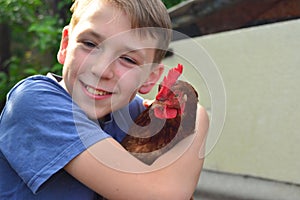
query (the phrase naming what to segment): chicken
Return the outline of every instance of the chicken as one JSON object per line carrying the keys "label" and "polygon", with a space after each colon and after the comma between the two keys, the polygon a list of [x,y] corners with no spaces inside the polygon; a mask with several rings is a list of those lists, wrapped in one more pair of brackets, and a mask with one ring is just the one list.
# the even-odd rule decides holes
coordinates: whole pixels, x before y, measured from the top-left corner
{"label": "chicken", "polygon": [[138,116],[134,124],[129,129],[128,133],[122,141],[121,145],[134,156],[138,159],[147,164],[150,165],[160,156],[172,148],[180,141],[186,137],[194,133],[195,127],[195,122],[197,107],[198,95],[195,89],[188,83],[177,79],[182,74],[183,66],[179,64],[176,68],[171,69],[160,85],[158,93],[153,103],[143,112]]}

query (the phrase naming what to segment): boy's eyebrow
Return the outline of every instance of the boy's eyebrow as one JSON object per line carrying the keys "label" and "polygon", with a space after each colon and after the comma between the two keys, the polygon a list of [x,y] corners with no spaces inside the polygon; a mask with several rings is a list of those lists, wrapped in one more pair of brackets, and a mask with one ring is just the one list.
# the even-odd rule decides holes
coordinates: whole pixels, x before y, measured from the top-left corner
{"label": "boy's eyebrow", "polygon": [[96,32],[90,29],[86,29],[88,30],[85,30],[78,35],[78,36],[87,35],[91,36],[99,40],[105,38],[103,36]]}

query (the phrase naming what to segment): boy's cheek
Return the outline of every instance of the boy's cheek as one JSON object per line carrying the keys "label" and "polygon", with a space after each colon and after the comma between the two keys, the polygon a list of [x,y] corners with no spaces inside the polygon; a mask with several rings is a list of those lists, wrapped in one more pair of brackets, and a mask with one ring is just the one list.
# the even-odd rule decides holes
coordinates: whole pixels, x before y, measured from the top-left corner
{"label": "boy's cheek", "polygon": [[70,70],[74,72],[73,73],[79,74],[84,71],[89,70],[85,67],[91,65],[91,61],[90,63],[86,55],[80,53],[76,53],[76,51],[75,50],[74,54],[69,54],[68,58],[67,56],[67,61],[69,61],[65,63],[66,67],[72,69]]}

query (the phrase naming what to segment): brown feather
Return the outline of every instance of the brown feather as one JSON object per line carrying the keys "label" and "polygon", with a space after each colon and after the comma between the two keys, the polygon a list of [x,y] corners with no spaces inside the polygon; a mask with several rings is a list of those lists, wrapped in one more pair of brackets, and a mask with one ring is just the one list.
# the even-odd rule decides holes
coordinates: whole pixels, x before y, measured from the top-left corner
{"label": "brown feather", "polygon": [[157,100],[148,108],[138,116],[136,120],[134,125],[129,129],[128,134],[121,143],[124,148],[137,158],[145,163],[149,165],[153,163],[157,158],[169,150],[174,146],[180,141],[189,135],[194,133],[195,126],[195,122],[198,98],[197,92],[195,90],[189,83],[182,81],[177,81],[171,89],[173,92],[178,91],[182,92],[186,95],[187,99],[185,103],[185,108],[182,114],[178,113],[176,117],[171,119],[162,119],[155,117],[154,113],[154,109],[164,103]]}

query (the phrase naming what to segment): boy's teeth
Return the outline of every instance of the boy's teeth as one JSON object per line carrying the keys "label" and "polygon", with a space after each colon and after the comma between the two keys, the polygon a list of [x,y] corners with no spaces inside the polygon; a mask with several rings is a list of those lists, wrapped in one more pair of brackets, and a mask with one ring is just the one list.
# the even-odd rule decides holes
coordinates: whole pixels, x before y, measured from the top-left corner
{"label": "boy's teeth", "polygon": [[86,88],[89,93],[96,95],[100,95],[101,96],[102,95],[106,95],[110,93],[104,91],[96,90],[88,86]]}

